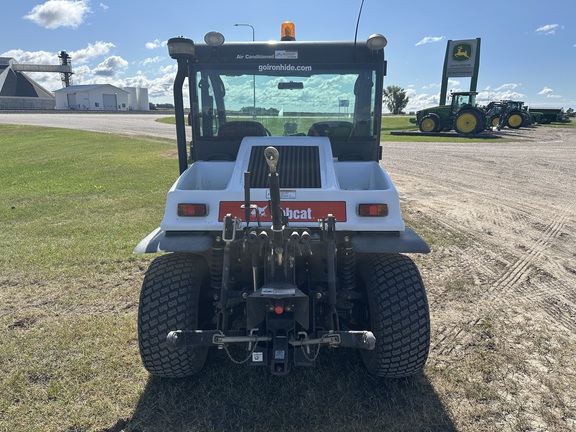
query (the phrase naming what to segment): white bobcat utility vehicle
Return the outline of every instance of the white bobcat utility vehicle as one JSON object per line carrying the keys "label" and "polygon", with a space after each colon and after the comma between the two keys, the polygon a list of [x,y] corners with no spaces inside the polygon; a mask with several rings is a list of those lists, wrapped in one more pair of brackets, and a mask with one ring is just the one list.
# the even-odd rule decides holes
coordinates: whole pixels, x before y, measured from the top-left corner
{"label": "white bobcat utility vehicle", "polygon": [[[273,374],[287,374],[294,366],[311,366],[324,349],[358,349],[369,372],[380,377],[406,377],[421,371],[426,361],[430,342],[429,310],[425,290],[417,267],[404,253],[429,253],[428,245],[402,221],[397,191],[381,163],[380,131],[386,38],[373,34],[366,42],[298,42],[293,39],[293,23],[284,23],[282,42],[225,43],[221,33],[209,32],[201,45],[181,36],[168,41],[168,51],[178,64],[174,93],[180,176],[168,193],[164,217],[160,226],[137,245],[135,253],[164,253],[154,260],[145,274],[139,305],[138,332],[141,358],[148,372],[159,377],[185,377],[201,371],[211,346],[223,350],[233,361],[268,367]],[[187,142],[183,91],[186,80],[189,90],[191,142]]]}

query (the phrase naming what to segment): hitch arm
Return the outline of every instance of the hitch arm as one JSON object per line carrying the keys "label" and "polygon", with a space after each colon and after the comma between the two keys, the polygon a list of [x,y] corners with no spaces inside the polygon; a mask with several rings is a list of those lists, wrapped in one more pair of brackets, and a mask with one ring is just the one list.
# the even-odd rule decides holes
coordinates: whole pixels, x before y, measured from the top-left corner
{"label": "hitch arm", "polygon": [[217,346],[221,350],[226,344],[235,343],[251,343],[268,342],[272,341],[272,337],[266,336],[260,336],[252,334],[259,329],[253,329],[250,335],[242,336],[227,336],[220,330],[178,330],[169,332],[166,338],[168,345],[175,347],[191,346],[200,347],[206,347]]}
{"label": "hitch arm", "polygon": [[306,346],[328,344],[332,347],[339,347],[372,350],[375,348],[376,339],[374,335],[371,331],[331,331],[327,332],[318,332],[318,338],[309,339],[306,335],[303,339],[297,340],[290,340],[290,344],[295,347],[304,347]]}

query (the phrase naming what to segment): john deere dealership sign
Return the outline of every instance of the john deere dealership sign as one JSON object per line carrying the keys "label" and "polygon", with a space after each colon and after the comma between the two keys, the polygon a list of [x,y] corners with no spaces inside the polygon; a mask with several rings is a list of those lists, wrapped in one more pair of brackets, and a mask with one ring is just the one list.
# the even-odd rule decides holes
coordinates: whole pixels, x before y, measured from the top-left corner
{"label": "john deere dealership sign", "polygon": [[478,39],[469,40],[449,41],[449,45],[447,51],[446,77],[470,77],[474,75],[475,67],[478,55]]}
{"label": "john deere dealership sign", "polygon": [[479,68],[480,52],[481,38],[467,40],[448,40],[442,77],[442,82],[440,94],[440,105],[445,105],[448,85],[448,81],[449,77],[471,77],[470,84],[470,91],[476,91]]}

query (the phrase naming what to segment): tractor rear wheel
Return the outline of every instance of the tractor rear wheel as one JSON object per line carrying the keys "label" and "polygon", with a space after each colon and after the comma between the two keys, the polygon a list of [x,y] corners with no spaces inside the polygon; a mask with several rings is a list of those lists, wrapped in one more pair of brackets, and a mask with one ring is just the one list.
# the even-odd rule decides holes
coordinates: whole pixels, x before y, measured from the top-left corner
{"label": "tractor rear wheel", "polygon": [[423,369],[428,356],[430,341],[430,326],[429,309],[424,285],[417,267],[410,258],[399,254],[378,254],[370,257],[363,262],[360,269],[368,299],[371,330],[376,338],[376,348],[371,351],[361,351],[364,364],[369,372],[375,376],[389,378],[400,378],[414,375]]}
{"label": "tractor rear wheel", "polygon": [[441,122],[439,117],[436,113],[432,113],[423,117],[419,124],[419,128],[421,132],[428,132],[426,133],[434,132],[438,132],[441,128]]}
{"label": "tractor rear wheel", "polygon": [[523,118],[521,113],[516,111],[509,114],[506,120],[506,125],[510,128],[516,129],[520,128],[523,122]]}
{"label": "tractor rear wheel", "polygon": [[166,378],[182,378],[199,372],[204,365],[209,348],[196,348],[188,347],[174,348],[167,346],[166,337],[169,332],[175,330],[195,330],[198,326],[200,295],[201,288],[207,285],[209,278],[209,272],[205,261],[202,257],[189,254],[174,254],[158,256],[150,265],[146,273],[141,291],[138,314],[138,336],[141,359],[146,369],[153,375]]}
{"label": "tractor rear wheel", "polygon": [[531,125],[532,123],[532,119],[530,114],[526,112],[522,112],[522,119],[521,127],[526,127]]}
{"label": "tractor rear wheel", "polygon": [[454,128],[458,134],[469,135],[475,134],[481,131],[483,127],[482,119],[477,111],[470,109],[464,109],[457,114],[454,123]]}

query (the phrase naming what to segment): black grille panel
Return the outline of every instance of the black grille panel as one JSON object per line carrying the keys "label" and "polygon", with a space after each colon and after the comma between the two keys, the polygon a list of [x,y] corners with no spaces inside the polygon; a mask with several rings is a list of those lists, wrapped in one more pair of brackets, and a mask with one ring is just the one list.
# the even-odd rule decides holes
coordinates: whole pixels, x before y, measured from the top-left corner
{"label": "black grille panel", "polygon": [[[277,169],[279,176],[280,188],[321,188],[321,182],[319,156],[319,148],[316,146],[278,146],[279,158]],[[256,146],[252,148],[249,163],[248,170],[251,174],[251,188],[267,188],[269,168],[264,157],[264,151],[267,146]]]}

